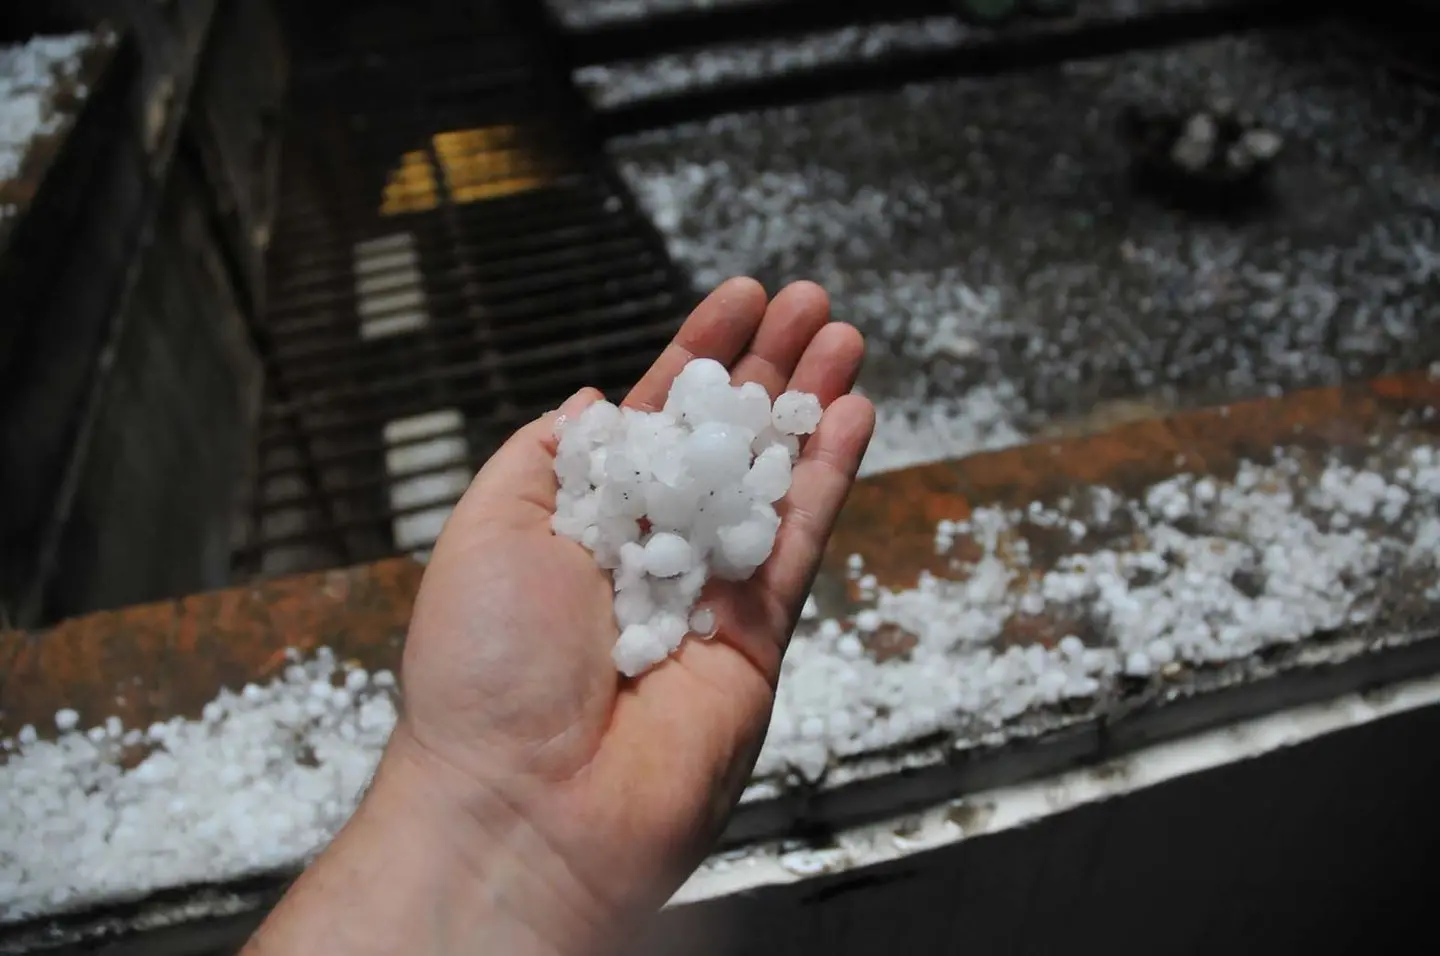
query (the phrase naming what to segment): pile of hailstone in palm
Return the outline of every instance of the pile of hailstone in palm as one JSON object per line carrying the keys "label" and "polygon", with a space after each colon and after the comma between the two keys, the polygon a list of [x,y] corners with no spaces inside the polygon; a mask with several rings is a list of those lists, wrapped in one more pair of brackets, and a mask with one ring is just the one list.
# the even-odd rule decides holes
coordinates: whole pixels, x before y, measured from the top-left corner
{"label": "pile of hailstone in palm", "polygon": [[747,580],[770,555],[780,523],[776,505],[790,489],[792,466],[799,454],[799,438],[816,430],[823,412],[816,396],[791,390],[771,402],[767,389],[755,382],[733,387],[725,367],[712,359],[695,359],[676,377],[662,411],[648,413],[597,401],[573,421],[560,423],[555,468],[560,487],[553,530],[587,547],[601,567],[613,571],[614,611],[620,633],[612,655],[618,671],[633,678],[676,652],[689,632],[708,638],[716,627],[713,612],[694,607],[709,577],[732,581]]}

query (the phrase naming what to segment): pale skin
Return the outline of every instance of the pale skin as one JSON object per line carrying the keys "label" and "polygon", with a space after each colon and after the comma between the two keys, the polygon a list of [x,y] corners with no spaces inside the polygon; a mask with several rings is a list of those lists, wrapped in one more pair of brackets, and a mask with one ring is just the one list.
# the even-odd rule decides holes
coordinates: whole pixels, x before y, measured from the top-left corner
{"label": "pale skin", "polygon": [[579,544],[553,535],[555,423],[602,397],[591,388],[516,433],[482,469],[455,510],[433,554],[417,598],[402,664],[403,712],[369,791],[351,821],[291,889],[245,950],[246,956],[293,954],[597,954],[613,952],[679,886],[712,846],[753,767],[768,721],[783,654],[835,520],[874,428],[874,407],[851,391],[865,346],[854,327],[830,321],[828,298],[814,283],[792,284],[770,300],[756,281],[735,278],[721,285],[695,311],[624,403],[640,410],[658,410],[676,373],[693,357],[713,357],[732,369],[732,382],[761,382],[773,397],[790,388],[816,394],[826,408],[819,429],[803,445],[772,556],[748,582],[711,582],[701,600],[718,614],[714,640],[688,640],[672,659],[635,680],[620,679],[609,656],[616,637],[610,579]]}

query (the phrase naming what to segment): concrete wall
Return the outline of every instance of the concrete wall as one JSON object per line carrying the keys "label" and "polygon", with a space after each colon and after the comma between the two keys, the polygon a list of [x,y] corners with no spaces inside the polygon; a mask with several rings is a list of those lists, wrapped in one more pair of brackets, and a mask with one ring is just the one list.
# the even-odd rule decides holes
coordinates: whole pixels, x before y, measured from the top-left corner
{"label": "concrete wall", "polygon": [[1067,953],[1143,954],[1381,952],[1429,926],[1428,866],[1440,844],[1440,822],[1432,809],[1440,791],[1440,764],[1432,745],[1440,736],[1440,708],[1431,707],[1323,737],[1309,743],[1048,818],[1030,827],[977,838],[891,864],[730,897],[668,912],[638,954],[660,956],[922,953],[1022,954]]}

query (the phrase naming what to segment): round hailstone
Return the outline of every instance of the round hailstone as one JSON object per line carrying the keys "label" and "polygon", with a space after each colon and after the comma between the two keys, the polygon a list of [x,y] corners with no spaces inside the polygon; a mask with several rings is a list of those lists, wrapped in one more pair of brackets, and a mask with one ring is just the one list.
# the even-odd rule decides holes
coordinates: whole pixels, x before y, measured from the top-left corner
{"label": "round hailstone", "polygon": [[621,631],[633,625],[645,623],[652,617],[656,609],[649,585],[642,581],[636,585],[618,590],[614,598],[614,613]]}
{"label": "round hailstone", "polygon": [[750,568],[751,572],[768,558],[772,550],[779,522],[774,510],[767,505],[756,507],[752,515],[741,522],[721,529],[719,533],[721,552],[726,562],[735,568]]}
{"label": "round hailstone", "polygon": [[633,490],[642,487],[649,476],[648,471],[641,466],[637,455],[628,450],[621,450],[608,455],[605,460],[605,479],[610,488]]}
{"label": "round hailstone", "polygon": [[619,565],[614,574],[614,584],[617,591],[632,589],[643,583],[647,565],[646,547],[636,542],[625,542],[619,549]]}
{"label": "round hailstone", "polygon": [[789,491],[792,470],[790,457],[785,448],[779,445],[772,445],[759,454],[742,481],[743,489],[756,499],[768,503],[778,501]]}
{"label": "round hailstone", "polygon": [[655,577],[670,578],[683,574],[693,566],[695,559],[694,550],[686,539],[678,534],[667,532],[661,532],[652,535],[644,547],[644,570]]}
{"label": "round hailstone", "polygon": [[647,484],[645,494],[646,505],[645,516],[653,527],[674,530],[684,529],[691,523],[702,492],[697,482],[691,481],[675,486],[657,480]]}
{"label": "round hailstone", "polygon": [[1138,677],[1148,677],[1154,670],[1153,663],[1148,655],[1140,651],[1133,651],[1127,655],[1124,665],[1124,672],[1127,676]]}
{"label": "round hailstone", "polygon": [[758,435],[771,425],[772,405],[767,390],[757,382],[749,382],[739,387],[736,416],[734,423],[751,432]]}
{"label": "round hailstone", "polygon": [[733,409],[739,402],[730,386],[729,374],[723,365],[713,359],[695,359],[686,365],[673,383],[663,411],[674,419],[693,425],[705,421],[723,420],[715,415],[716,410]]}
{"label": "round hailstone", "polygon": [[685,462],[689,472],[702,482],[713,488],[740,481],[748,471],[751,462],[750,445],[753,438],[737,426],[719,422],[707,422],[696,427],[687,440],[685,446]]}
{"label": "round hailstone", "polygon": [[694,611],[691,615],[689,621],[690,630],[703,638],[708,639],[714,635],[717,621],[715,611],[709,608],[701,608]]}
{"label": "round hailstone", "polygon": [[787,391],[775,400],[773,410],[772,421],[775,428],[783,434],[800,435],[813,433],[819,425],[822,415],[822,411],[818,398],[813,395],[796,391]]}
{"label": "round hailstone", "polygon": [[1060,699],[1069,681],[1068,677],[1062,670],[1050,669],[1041,673],[1036,680],[1036,689],[1041,699],[1049,703],[1055,703]]}
{"label": "round hailstone", "polygon": [[75,729],[79,722],[79,717],[78,712],[73,709],[68,708],[64,708],[56,712],[55,717],[55,723],[58,730],[63,733],[69,732]]}
{"label": "round hailstone", "polygon": [[612,652],[612,658],[618,670],[627,677],[634,677],[665,659],[670,653],[655,630],[647,624],[636,623],[626,627],[620,636]]}
{"label": "round hailstone", "polygon": [[669,611],[664,611],[655,615],[650,626],[656,637],[664,648],[667,656],[678,649],[689,629],[688,622],[688,616]]}
{"label": "round hailstone", "polygon": [[799,454],[799,441],[798,436],[780,433],[773,425],[767,425],[754,439],[751,446],[752,453],[759,455],[772,446],[780,446],[787,452],[791,461],[797,461]]}
{"label": "round hailstone", "polygon": [[677,376],[671,390],[672,394],[678,392],[683,395],[686,390],[701,390],[713,388],[726,387],[730,386],[730,374],[723,364],[713,359],[705,358],[697,358],[689,361]]}
{"label": "round hailstone", "polygon": [[1153,665],[1163,666],[1176,660],[1177,655],[1174,646],[1167,640],[1160,638],[1150,642],[1146,649],[1147,656]]}

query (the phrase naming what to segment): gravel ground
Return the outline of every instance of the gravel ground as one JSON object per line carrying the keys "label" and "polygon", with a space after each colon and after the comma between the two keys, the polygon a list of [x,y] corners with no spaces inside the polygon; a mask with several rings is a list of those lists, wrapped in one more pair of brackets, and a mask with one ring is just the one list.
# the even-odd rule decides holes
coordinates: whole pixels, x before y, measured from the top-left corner
{"label": "gravel ground", "polygon": [[[882,403],[882,429],[869,471],[999,444],[1121,406],[1121,417],[1422,366],[1439,356],[1440,173],[1435,96],[1349,57],[1328,33],[1308,31],[1227,39],[996,79],[939,83],[691,125],[612,144],[613,154],[681,260],[704,286],[736,272],[754,274],[771,287],[805,276],[831,289],[837,314],[869,333],[873,352],[861,384]],[[1125,103],[1186,105],[1223,95],[1286,136],[1273,203],[1244,217],[1187,215],[1135,194],[1113,124]]]}

